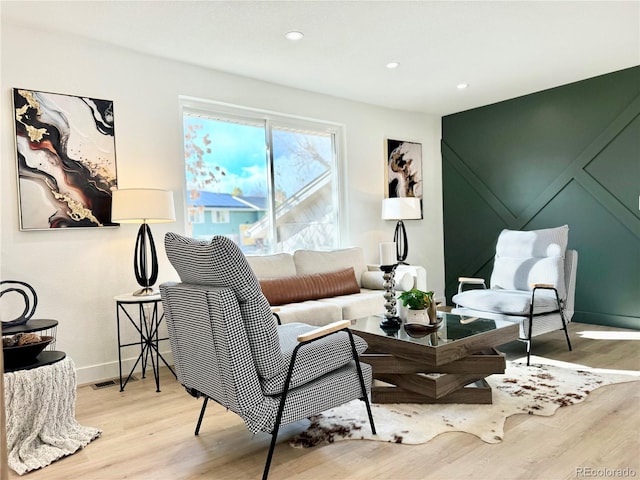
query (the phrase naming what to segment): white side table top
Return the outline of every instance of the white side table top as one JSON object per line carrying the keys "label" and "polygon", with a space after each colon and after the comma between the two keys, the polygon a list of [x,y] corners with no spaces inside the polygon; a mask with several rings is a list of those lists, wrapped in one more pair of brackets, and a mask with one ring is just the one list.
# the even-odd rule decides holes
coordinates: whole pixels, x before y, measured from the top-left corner
{"label": "white side table top", "polygon": [[155,293],[151,295],[145,295],[137,296],[131,293],[121,294],[113,297],[117,302],[128,303],[139,303],[156,302],[161,300],[161,296],[160,293]]}

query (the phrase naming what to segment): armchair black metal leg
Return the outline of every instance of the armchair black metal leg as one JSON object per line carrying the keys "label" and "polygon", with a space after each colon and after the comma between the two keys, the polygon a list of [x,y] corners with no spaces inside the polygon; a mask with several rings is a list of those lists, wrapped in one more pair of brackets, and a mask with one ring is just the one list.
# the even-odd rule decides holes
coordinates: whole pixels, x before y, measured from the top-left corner
{"label": "armchair black metal leg", "polygon": [[272,437],[269,450],[266,461],[263,473],[262,480],[267,480],[274,451],[277,439],[279,428],[279,421],[274,428],[272,433]]}
{"label": "armchair black metal leg", "polygon": [[567,325],[564,319],[564,314],[563,317],[563,327],[564,331],[568,346],[569,351],[572,351],[572,347],[569,336]]}
{"label": "armchair black metal leg", "polygon": [[533,315],[533,300],[530,307],[529,322],[529,326],[527,340],[527,366],[530,366],[530,362],[532,343],[532,337]]}
{"label": "armchair black metal leg", "polygon": [[362,394],[362,399],[365,403],[370,424],[372,433],[375,435],[376,431],[372,413],[370,404],[369,399],[367,393],[363,375],[354,341],[352,332],[349,330],[347,330],[350,340],[353,355],[360,383]]}
{"label": "armchair black metal leg", "polygon": [[[271,433],[272,437],[263,473],[262,480],[267,480],[273,455],[277,441],[277,437],[282,419],[284,408],[290,385],[295,363],[299,349],[310,341],[306,341],[298,344],[293,350],[278,409],[274,423],[273,429]],[[363,376],[358,357],[354,339],[350,330],[346,329],[349,336],[353,355],[355,360],[361,388],[363,396],[366,406],[373,434],[376,434],[373,418],[368,398]]]}
{"label": "armchair black metal leg", "polygon": [[262,480],[267,480],[274,451],[281,421],[287,396],[295,362],[299,348],[304,344],[300,342],[293,351],[288,370],[276,417],[274,424],[274,427],[271,433],[272,437],[263,473]]}
{"label": "armchair black metal leg", "polygon": [[556,294],[556,298],[559,308],[561,319],[563,326],[563,328],[567,342],[569,351],[572,351],[572,348],[568,332],[567,322],[564,314],[564,310],[561,302],[558,295],[557,291],[554,293]]}
{"label": "armchair black metal leg", "polygon": [[209,399],[210,398],[205,396],[201,410],[199,417],[194,434],[197,436],[198,434],[199,436],[199,432],[203,418],[207,405]]}
{"label": "armchair black metal leg", "polygon": [[537,289],[550,289],[554,291],[559,313],[569,350],[572,351],[572,348],[568,332],[567,323],[564,313],[563,304],[558,295],[557,289],[546,285],[535,286],[532,293],[532,299],[530,307],[529,320],[528,348],[527,351],[527,365],[531,364],[530,363],[531,342],[532,332],[532,328],[535,294]]}
{"label": "armchair black metal leg", "polygon": [[[364,397],[363,395],[362,399],[365,403],[371,428],[372,434],[376,435],[377,434],[375,426],[373,419],[370,403],[369,399],[365,391]],[[360,378],[362,383],[364,383],[364,380],[361,373],[360,374]]]}

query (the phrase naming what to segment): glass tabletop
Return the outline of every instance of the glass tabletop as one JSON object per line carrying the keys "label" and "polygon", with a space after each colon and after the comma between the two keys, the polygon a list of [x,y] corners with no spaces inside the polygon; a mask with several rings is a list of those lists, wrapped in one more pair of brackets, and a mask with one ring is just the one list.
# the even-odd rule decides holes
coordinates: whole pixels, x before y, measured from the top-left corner
{"label": "glass tabletop", "polygon": [[384,330],[379,326],[384,318],[383,316],[371,316],[352,320],[351,329],[355,332],[367,333],[423,345],[435,347],[452,343],[458,340],[468,338],[492,330],[513,326],[513,322],[475,317],[463,316],[446,312],[437,312],[438,323],[432,326],[412,329],[412,325],[403,322],[399,329],[394,331]]}

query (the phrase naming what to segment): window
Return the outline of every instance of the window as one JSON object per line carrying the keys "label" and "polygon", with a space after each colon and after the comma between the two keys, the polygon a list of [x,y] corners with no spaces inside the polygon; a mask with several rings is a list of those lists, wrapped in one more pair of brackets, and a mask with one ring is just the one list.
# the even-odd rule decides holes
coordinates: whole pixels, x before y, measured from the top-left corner
{"label": "window", "polygon": [[207,239],[215,235],[224,235],[238,244],[245,253],[264,253],[302,249],[327,249],[339,246],[339,170],[338,147],[342,128],[334,124],[245,109],[222,104],[182,99],[186,193],[187,211],[206,211],[204,217],[188,216],[187,233],[196,238]]}
{"label": "window", "polygon": [[214,210],[212,212],[211,211],[212,223],[229,223],[230,221],[230,217],[229,210]]}
{"label": "window", "polygon": [[190,206],[188,210],[188,222],[191,224],[195,224],[204,223],[204,209],[202,208]]}

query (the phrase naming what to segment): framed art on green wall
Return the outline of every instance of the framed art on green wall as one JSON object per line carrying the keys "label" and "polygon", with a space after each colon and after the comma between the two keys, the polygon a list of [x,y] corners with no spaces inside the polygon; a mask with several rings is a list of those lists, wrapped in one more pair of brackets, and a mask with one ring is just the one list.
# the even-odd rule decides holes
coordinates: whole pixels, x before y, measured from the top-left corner
{"label": "framed art on green wall", "polygon": [[113,102],[108,100],[44,92],[13,88],[20,230],[47,230],[74,227],[94,227],[117,226],[111,220],[111,189],[117,186],[114,129]]}

